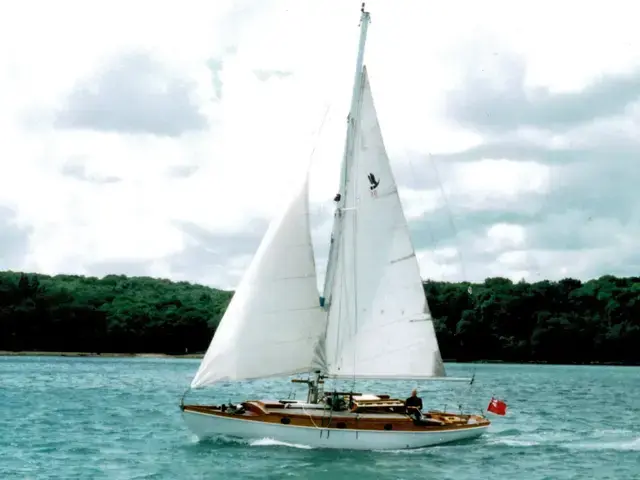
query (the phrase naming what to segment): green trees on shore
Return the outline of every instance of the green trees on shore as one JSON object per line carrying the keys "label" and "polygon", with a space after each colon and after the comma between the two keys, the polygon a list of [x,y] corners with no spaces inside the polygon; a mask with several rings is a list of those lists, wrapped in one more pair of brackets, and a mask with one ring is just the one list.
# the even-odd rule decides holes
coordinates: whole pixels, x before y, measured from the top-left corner
{"label": "green trees on shore", "polygon": [[[605,276],[584,283],[570,278],[558,282],[514,283],[504,278],[491,278],[480,284],[466,284],[426,281],[425,286],[444,358],[457,360],[540,361],[559,363],[619,362],[640,364],[640,277],[626,278]],[[71,275],[51,276],[0,271],[0,350],[180,353],[204,351],[233,293],[192,284],[151,278],[110,275],[101,279]]]}
{"label": "green trees on shore", "polygon": [[552,363],[576,363],[607,362],[640,363],[640,277],[622,278],[607,275],[584,283],[574,279],[564,279],[558,282],[542,281],[530,284],[523,282],[515,283],[503,278],[489,278],[482,284],[472,285],[472,294],[468,294],[468,285],[452,283],[426,282],[425,286],[433,316],[436,320],[436,329],[443,356],[459,360],[544,361]]}
{"label": "green trees on shore", "polygon": [[128,277],[120,275],[111,275],[101,278],[66,275],[51,276],[0,271],[0,350],[64,351],[146,353],[190,353],[205,350],[232,294],[202,286],[145,277]]}

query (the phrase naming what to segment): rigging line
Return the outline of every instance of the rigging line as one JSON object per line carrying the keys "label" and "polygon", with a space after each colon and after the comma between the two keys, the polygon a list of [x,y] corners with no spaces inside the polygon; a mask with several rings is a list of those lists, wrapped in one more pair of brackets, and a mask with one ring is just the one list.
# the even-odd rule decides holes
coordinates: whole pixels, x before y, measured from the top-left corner
{"label": "rigging line", "polygon": [[476,373],[476,369],[474,368],[471,380],[468,386],[467,393],[466,398],[467,396],[467,405],[466,405],[470,412],[473,408],[477,408],[476,402],[473,398],[472,394],[474,390],[475,379]]}
{"label": "rigging line", "polygon": [[[339,294],[337,308],[337,324],[335,329],[336,333],[335,344],[335,352],[340,352],[342,343],[340,342],[344,342],[344,337],[342,329],[343,323],[343,306],[345,309],[349,306],[345,306],[348,291],[347,290],[344,272],[344,266],[337,272],[341,274]],[[344,258],[344,243],[342,235],[341,237],[337,253],[340,259]],[[338,362],[338,357],[334,356],[334,362]],[[342,361],[340,358],[339,365],[342,365]],[[330,307],[330,314],[331,312],[331,305]],[[333,290],[333,284],[332,286],[332,292]]]}
{"label": "rigging line", "polygon": [[[427,232],[430,241],[434,250],[438,248],[438,243],[433,231],[429,228],[430,223],[427,219],[428,215],[424,215],[421,219],[422,222],[427,224]],[[409,161],[411,173],[413,179],[417,179],[418,177],[414,168],[413,162],[409,156]],[[443,270],[442,275],[444,281],[445,274]]]}
{"label": "rigging line", "polygon": [[314,135],[313,146],[310,155],[310,169],[313,164],[315,160],[315,153],[318,143],[318,139],[320,136],[320,134],[324,128],[325,123],[329,112],[333,106],[333,102],[329,101],[326,103],[326,107],[320,124]]}
{"label": "rigging line", "polygon": [[190,392],[191,388],[190,385],[183,393],[180,400],[180,407],[182,411],[184,408],[184,402],[186,395]]}
{"label": "rigging line", "polygon": [[[359,193],[360,172],[359,170],[361,162],[359,155],[355,155],[356,137],[361,124],[362,109],[366,78],[362,70],[359,80],[357,106],[354,110],[355,116],[351,131],[352,137],[350,147],[350,155],[354,174],[353,185],[353,204],[355,208],[353,212],[353,233],[352,237],[353,251],[353,282],[354,336],[357,336],[358,332],[358,255],[357,251],[358,235],[359,213],[358,209],[362,200]],[[353,345],[353,375],[351,391],[355,391],[356,379],[356,366],[358,342],[354,338]]]}
{"label": "rigging line", "polygon": [[[545,208],[550,205],[551,190],[554,184],[554,168],[548,167],[546,178],[547,185],[542,197],[537,213],[542,217]],[[531,254],[532,255],[527,254],[526,258],[528,264],[530,260],[532,265],[535,269],[535,276],[539,281],[541,273],[540,263],[538,260],[538,256]],[[525,246],[527,246],[529,237],[525,234]],[[532,277],[531,282],[535,281]]]}
{"label": "rigging line", "polygon": [[[306,414],[309,418],[312,424],[315,428],[321,428],[323,427],[318,427],[314,421],[311,414],[302,406],[302,410],[304,414]],[[324,420],[324,413],[323,411],[323,417],[322,417]]]}
{"label": "rigging line", "polygon": [[[326,107],[319,126],[316,131],[312,144],[312,148],[309,157],[309,164],[307,170],[307,181],[309,181],[309,177],[316,160],[315,153],[319,142],[318,140],[324,128],[329,112],[333,106],[333,102],[329,100],[325,103]],[[309,231],[311,228],[311,217],[313,213],[309,205],[308,208],[308,213]],[[313,255],[314,268],[317,276],[317,267],[315,255]],[[319,214],[322,215],[323,207],[320,207]],[[309,196],[310,184],[307,194]],[[312,237],[311,242],[313,247],[313,239]],[[327,273],[325,266],[325,277]],[[309,197],[307,201],[309,204]]]}
{"label": "rigging line", "polygon": [[462,282],[469,281],[467,277],[459,241],[458,232],[454,221],[453,216],[443,184],[442,184],[437,166],[436,161],[430,153],[429,155],[429,159],[433,168],[440,191],[444,199],[444,206],[447,212],[448,219],[456,240],[456,255],[460,264],[463,278]]}
{"label": "rigging line", "polygon": [[[329,304],[327,324],[327,333],[330,324],[335,325],[335,347],[332,359],[327,358],[327,364],[342,365],[342,359],[336,355],[341,349],[341,342],[345,341],[342,329],[343,323],[343,317],[342,312],[346,302],[347,293],[344,264],[340,263],[344,257],[344,237],[340,229],[344,228],[343,221],[343,217],[341,216],[338,223],[339,239],[333,246],[337,249],[335,254],[333,272],[330,288],[328,292],[331,296],[331,300]],[[337,290],[335,281],[339,281]],[[334,312],[338,316],[334,317]],[[336,318],[332,323],[332,318]],[[326,346],[330,345],[327,341]],[[337,294],[337,303],[335,300]]]}
{"label": "rigging line", "polygon": [[[357,337],[358,333],[358,289],[357,278],[358,274],[357,269],[357,237],[358,213],[356,209],[353,213],[353,227],[354,231],[353,236],[353,296],[354,322],[354,337]],[[351,391],[355,391],[356,377],[357,345],[357,340],[354,338],[353,347],[353,375]],[[354,183],[354,189],[357,193],[357,177]],[[357,206],[358,200],[357,195],[354,195],[354,201]]]}
{"label": "rigging line", "polygon": [[[320,426],[317,425],[314,420],[312,414],[307,411],[304,406],[302,406],[302,410],[304,414],[306,414],[314,427],[314,428],[322,430],[326,428],[329,428],[331,423],[332,417],[332,410],[329,411],[329,419],[326,427],[324,425],[324,421],[326,417],[326,409],[323,409],[323,413],[320,422]],[[322,436],[322,431],[321,434]]]}
{"label": "rigging line", "polygon": [[[354,322],[354,334],[357,338],[359,325],[358,324],[359,317],[358,294],[358,265],[357,252],[358,220],[358,213],[357,210],[354,214],[353,224],[354,222],[353,249],[353,300]],[[354,341],[353,358],[353,383],[352,390],[355,386],[355,377],[358,341]],[[356,197],[356,202],[358,202]]]}

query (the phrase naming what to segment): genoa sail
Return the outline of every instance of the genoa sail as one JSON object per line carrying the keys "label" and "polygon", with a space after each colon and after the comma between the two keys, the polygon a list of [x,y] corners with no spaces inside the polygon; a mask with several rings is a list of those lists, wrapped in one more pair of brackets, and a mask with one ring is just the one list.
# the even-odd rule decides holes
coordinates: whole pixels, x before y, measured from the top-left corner
{"label": "genoa sail", "polygon": [[219,325],[207,351],[191,384],[191,388],[202,387],[221,380],[240,380],[292,374],[324,369],[322,344],[326,323],[326,314],[319,304],[316,270],[310,231],[308,196],[309,183],[307,177],[282,214],[272,222]]}

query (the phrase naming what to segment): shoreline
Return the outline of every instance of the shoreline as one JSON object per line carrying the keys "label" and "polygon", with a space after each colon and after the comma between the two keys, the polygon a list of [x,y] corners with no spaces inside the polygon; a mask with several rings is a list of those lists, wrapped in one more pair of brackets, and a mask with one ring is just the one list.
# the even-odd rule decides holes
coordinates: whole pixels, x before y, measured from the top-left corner
{"label": "shoreline", "polygon": [[0,350],[0,357],[29,356],[56,357],[78,357],[101,358],[179,358],[202,359],[205,353],[179,354],[149,353],[126,353],[104,352],[99,353],[91,352],[74,352],[52,351],[6,351]]}
{"label": "shoreline", "polygon": [[[98,353],[94,352],[74,352],[52,351],[8,351],[0,350],[0,357],[24,357],[28,356],[41,357],[75,357],[98,358],[150,358],[159,359],[163,358],[180,359],[202,359],[204,356],[204,352],[200,353],[175,354],[155,353],[127,353],[105,352]],[[596,361],[588,362],[573,362],[557,363],[545,361],[523,361],[519,362],[496,360],[488,360],[458,361],[454,359],[444,359],[444,363],[477,364],[525,365],[567,365],[600,366],[640,366],[638,362],[633,363],[615,362],[600,362]]]}

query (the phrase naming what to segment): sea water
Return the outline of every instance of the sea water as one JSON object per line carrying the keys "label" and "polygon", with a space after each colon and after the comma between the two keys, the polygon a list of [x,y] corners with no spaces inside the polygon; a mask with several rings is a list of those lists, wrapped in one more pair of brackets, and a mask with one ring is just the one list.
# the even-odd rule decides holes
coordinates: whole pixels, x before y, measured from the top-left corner
{"label": "sea water", "polygon": [[[487,435],[469,442],[405,451],[348,451],[312,449],[305,445],[285,445],[267,438],[244,442],[227,438],[198,442],[183,423],[178,406],[182,394],[198,367],[198,360],[178,359],[35,357],[0,357],[0,479],[197,479],[292,478],[315,479],[369,478],[374,479],[640,479],[640,367],[447,364],[450,376],[476,375],[474,385],[434,382],[416,383],[426,407],[458,410],[460,403],[477,411],[485,409],[493,393],[508,403],[508,415],[501,417],[490,414],[493,423]],[[237,402],[247,398],[303,398],[306,391],[285,379],[222,384],[210,389],[189,394],[188,401]],[[404,399],[415,385],[411,382],[357,382],[356,391],[389,393]],[[327,389],[340,387],[328,382]]]}

